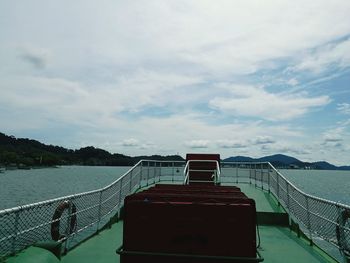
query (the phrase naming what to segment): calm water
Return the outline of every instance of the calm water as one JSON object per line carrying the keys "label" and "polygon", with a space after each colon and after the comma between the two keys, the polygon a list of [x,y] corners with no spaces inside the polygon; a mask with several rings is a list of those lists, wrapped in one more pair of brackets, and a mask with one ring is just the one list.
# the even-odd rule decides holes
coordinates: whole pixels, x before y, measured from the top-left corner
{"label": "calm water", "polygon": [[280,172],[296,186],[301,190],[306,193],[326,199],[345,204],[350,205],[350,171],[339,171],[317,170],[280,170]]}
{"label": "calm water", "polygon": [[[65,167],[27,170],[16,170],[0,173],[0,210],[3,209],[71,194],[94,190],[106,186],[118,178],[127,171],[130,167],[99,167],[77,166],[63,166]],[[350,171],[327,171],[305,170],[281,170],[282,174],[286,176],[292,183],[305,192],[320,197],[350,205]]]}
{"label": "calm water", "polygon": [[127,171],[131,167],[105,167],[73,166],[64,166],[57,168],[51,168],[24,170],[8,170],[3,173],[0,173],[0,210],[20,205],[27,204],[44,200],[63,196],[97,189],[105,186],[114,181]]}

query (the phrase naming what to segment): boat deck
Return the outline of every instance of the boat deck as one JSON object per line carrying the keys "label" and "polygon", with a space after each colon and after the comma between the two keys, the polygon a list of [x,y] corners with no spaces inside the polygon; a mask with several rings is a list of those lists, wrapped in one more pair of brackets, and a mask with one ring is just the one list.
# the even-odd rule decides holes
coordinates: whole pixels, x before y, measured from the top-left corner
{"label": "boat deck", "polygon": [[[64,256],[59,261],[54,255],[47,251],[39,248],[31,247],[14,257],[7,259],[9,263],[21,262],[25,263],[34,262],[40,263],[41,262],[52,263],[56,262],[69,263],[73,263],[81,262],[88,263],[92,262],[109,263],[114,263],[119,262],[119,257],[116,253],[116,249],[122,244],[122,239],[123,221],[116,223],[109,229],[103,230],[97,235],[81,244]],[[258,250],[266,263],[283,262],[305,262],[309,263],[314,262],[338,262],[326,254],[316,246],[310,246],[309,241],[298,236],[287,227],[272,225],[259,225],[260,239],[260,247]],[[256,202],[257,212],[281,213],[285,213],[274,198],[268,192],[257,189],[254,185],[246,184],[237,184],[248,197],[253,198]],[[38,261],[38,254],[42,255],[42,261]],[[35,257],[31,256],[35,253]]]}

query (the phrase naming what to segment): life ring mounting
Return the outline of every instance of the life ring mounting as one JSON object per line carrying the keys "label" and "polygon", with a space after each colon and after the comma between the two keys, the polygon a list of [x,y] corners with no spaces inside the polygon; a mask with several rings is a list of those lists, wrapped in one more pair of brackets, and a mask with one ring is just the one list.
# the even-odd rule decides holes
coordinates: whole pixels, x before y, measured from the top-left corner
{"label": "life ring mounting", "polygon": [[350,223],[349,225],[350,219],[350,209],[344,209],[337,218],[336,233],[337,240],[341,251],[345,256],[350,257],[350,237],[349,233]]}
{"label": "life ring mounting", "polygon": [[[56,241],[60,240],[65,237],[66,237],[66,234],[72,234],[75,230],[77,223],[76,207],[74,203],[68,200],[66,200],[58,205],[54,213],[52,218],[51,229],[51,235],[52,239]],[[68,212],[68,229],[64,232],[66,233],[60,233],[60,223],[62,215],[65,210],[69,211]]]}

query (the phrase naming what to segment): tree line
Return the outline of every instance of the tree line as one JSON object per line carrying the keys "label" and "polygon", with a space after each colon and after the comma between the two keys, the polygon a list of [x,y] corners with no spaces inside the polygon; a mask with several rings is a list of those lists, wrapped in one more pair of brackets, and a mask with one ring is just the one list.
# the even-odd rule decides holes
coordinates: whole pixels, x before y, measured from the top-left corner
{"label": "tree line", "polygon": [[105,166],[132,166],[140,160],[142,159],[165,160],[184,160],[181,156],[176,155],[166,156],[155,155],[149,156],[139,156],[133,157],[117,153],[113,154],[105,150],[93,147],[93,146],[84,147],[76,150],[68,149],[59,146],[47,145],[35,140],[24,138],[18,138],[0,133],[0,166],[30,167],[50,166],[61,165],[82,165]]}

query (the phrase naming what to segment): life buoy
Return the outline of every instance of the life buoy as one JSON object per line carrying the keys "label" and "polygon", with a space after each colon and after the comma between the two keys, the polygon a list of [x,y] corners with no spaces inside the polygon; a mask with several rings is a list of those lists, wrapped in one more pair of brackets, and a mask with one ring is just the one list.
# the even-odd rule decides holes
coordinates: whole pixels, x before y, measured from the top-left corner
{"label": "life buoy", "polygon": [[349,236],[348,238],[347,235],[344,230],[345,225],[349,219],[350,217],[350,210],[348,209],[344,209],[340,214],[337,220],[336,231],[336,235],[339,246],[342,252],[347,255],[350,256],[350,243],[348,240]]}
{"label": "life buoy", "polygon": [[73,203],[68,200],[59,204],[59,205],[56,209],[52,218],[51,229],[51,236],[53,240],[57,241],[63,238],[64,238],[66,233],[62,234],[61,235],[59,231],[60,225],[60,219],[63,213],[66,209],[70,210],[70,219],[68,232],[69,234],[73,233],[76,227],[77,221],[76,211],[76,207]]}

